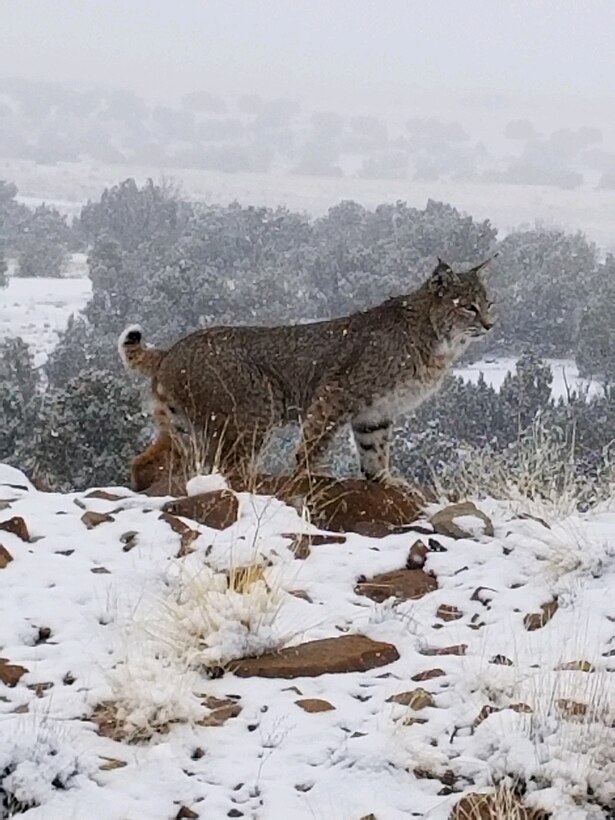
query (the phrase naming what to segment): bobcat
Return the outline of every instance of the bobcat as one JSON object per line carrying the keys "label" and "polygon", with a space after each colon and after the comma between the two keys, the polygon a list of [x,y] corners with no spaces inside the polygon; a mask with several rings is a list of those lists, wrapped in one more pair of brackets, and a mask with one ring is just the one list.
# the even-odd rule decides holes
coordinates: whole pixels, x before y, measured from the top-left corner
{"label": "bobcat", "polygon": [[410,412],[437,390],[444,376],[472,340],[483,335],[493,326],[487,293],[479,272],[490,259],[467,271],[456,273],[441,259],[425,283],[409,295],[394,297],[375,307],[340,318],[308,324],[276,327],[245,326],[208,328],[192,333],[165,350],[145,345],[140,326],[129,326],[118,339],[119,353],[126,367],[151,377],[154,402],[154,418],[161,433],[198,432],[207,444],[210,464],[214,455],[223,470],[244,469],[261,449],[271,428],[292,420],[301,421],[302,433],[295,474],[303,474],[324,452],[337,428],[350,422],[365,479],[388,480],[392,422],[400,414]]}

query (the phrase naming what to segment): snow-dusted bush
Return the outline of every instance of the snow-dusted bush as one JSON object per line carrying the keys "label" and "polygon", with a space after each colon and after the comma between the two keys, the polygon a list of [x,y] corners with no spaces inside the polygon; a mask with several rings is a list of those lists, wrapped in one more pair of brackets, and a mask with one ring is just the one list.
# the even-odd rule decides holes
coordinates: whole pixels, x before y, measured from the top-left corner
{"label": "snow-dusted bush", "polygon": [[48,802],[56,791],[78,787],[81,780],[91,776],[96,769],[92,762],[76,750],[74,738],[47,723],[42,723],[31,718],[6,718],[2,720],[0,735],[0,818],[7,818]]}
{"label": "snow-dusted bush", "polygon": [[261,654],[282,644],[285,638],[276,629],[276,620],[286,595],[275,582],[268,584],[261,564],[253,564],[242,568],[232,568],[227,572],[217,572],[206,566],[194,571],[181,568],[170,586],[160,612],[160,620],[155,627],[161,638],[169,643],[191,668],[210,668],[223,667],[234,659]]}

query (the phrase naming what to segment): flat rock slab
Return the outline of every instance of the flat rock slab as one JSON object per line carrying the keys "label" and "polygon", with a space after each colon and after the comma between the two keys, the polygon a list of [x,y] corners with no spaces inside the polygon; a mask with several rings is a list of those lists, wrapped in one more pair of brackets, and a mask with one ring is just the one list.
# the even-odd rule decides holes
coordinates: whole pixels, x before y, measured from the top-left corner
{"label": "flat rock slab", "polygon": [[273,496],[300,509],[307,508],[312,523],[321,529],[336,532],[355,532],[373,537],[383,537],[393,532],[401,531],[418,518],[424,505],[424,496],[420,492],[407,488],[358,479],[338,479],[327,476],[292,477],[259,475],[247,482],[230,477],[231,486],[237,491],[250,491]]}
{"label": "flat rock slab", "polygon": [[235,661],[229,665],[230,671],[240,677],[258,677],[281,678],[314,677],[324,674],[364,671],[391,663],[399,659],[399,654],[392,644],[375,641],[360,635],[346,635],[338,637],[312,641],[256,657]]}
{"label": "flat rock slab", "polygon": [[226,529],[236,523],[238,516],[238,499],[234,492],[227,490],[219,490],[176,499],[164,504],[163,511],[172,515],[187,518],[209,527],[220,530]]}
{"label": "flat rock slab", "polygon": [[494,537],[494,529],[491,519],[471,502],[467,501],[447,506],[433,515],[430,521],[436,533],[456,539],[476,538],[475,536],[455,520],[467,517],[479,519],[483,525],[483,534],[490,537]]}
{"label": "flat rock slab", "polygon": [[357,594],[366,596],[377,602],[382,602],[392,597],[402,600],[418,599],[437,588],[437,579],[420,569],[403,569],[395,571],[383,573],[359,582],[354,589]]}

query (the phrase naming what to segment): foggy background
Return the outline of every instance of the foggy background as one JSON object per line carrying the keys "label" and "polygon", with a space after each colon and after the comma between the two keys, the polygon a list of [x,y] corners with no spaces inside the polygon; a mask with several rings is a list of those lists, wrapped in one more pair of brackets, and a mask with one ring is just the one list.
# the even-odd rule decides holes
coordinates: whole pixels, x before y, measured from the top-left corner
{"label": "foggy background", "polygon": [[374,0],[296,0],[289,2],[121,0],[55,0],[50,3],[4,0],[0,4],[3,41],[0,57],[0,176],[16,182],[23,202],[51,201],[72,216],[86,200],[122,178],[173,177],[189,198],[287,205],[320,214],[337,200],[351,198],[370,206],[401,198],[418,207],[432,196],[495,221],[502,232],[538,220],[556,227],[580,227],[605,248],[611,248],[610,226],[615,197],[615,114],[611,103],[614,56],[615,7],[608,0],[520,2]]}

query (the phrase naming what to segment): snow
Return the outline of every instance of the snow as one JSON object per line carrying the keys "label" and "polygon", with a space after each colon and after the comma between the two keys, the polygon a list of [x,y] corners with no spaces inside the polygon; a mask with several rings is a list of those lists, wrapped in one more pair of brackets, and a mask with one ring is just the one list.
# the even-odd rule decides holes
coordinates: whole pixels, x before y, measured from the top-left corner
{"label": "snow", "polygon": [[36,366],[43,364],[49,353],[56,343],[59,334],[65,327],[70,315],[83,309],[90,297],[91,285],[89,278],[38,278],[34,279],[11,277],[8,286],[0,291],[0,338],[20,336],[32,347]]}
{"label": "snow", "polygon": [[[314,530],[295,510],[272,498],[240,494],[240,520],[222,532],[185,520],[200,533],[188,555],[179,559],[180,537],[159,514],[164,499],[142,497],[122,488],[107,488],[111,499],[37,492],[14,468],[0,467],[0,522],[22,515],[31,533],[30,544],[3,530],[0,540],[14,560],[0,571],[0,657],[28,668],[16,687],[0,686],[0,818],[4,790],[33,807],[18,816],[28,820],[92,817],[107,820],[135,817],[168,820],[184,805],[206,818],[225,818],[232,809],[259,820],[378,817],[393,820],[415,816],[445,820],[461,792],[490,787],[498,778],[524,777],[530,785],[532,804],[555,811],[554,818],[604,817],[587,799],[588,785],[603,803],[612,798],[615,709],[614,656],[615,512],[606,508],[564,517],[522,518],[508,504],[484,498],[475,503],[493,522],[496,535],[457,540],[436,536],[445,551],[429,552],[426,569],[438,578],[438,589],[415,601],[375,603],[353,592],[358,577],[402,568],[417,533],[394,534],[379,540],[349,533],[345,543],[313,546],[306,561],[294,558],[287,533]],[[204,668],[246,653],[355,632],[396,645],[400,660],[370,671],[288,680],[207,676]],[[114,702],[118,721],[138,743],[101,736],[91,718],[95,707]],[[242,711],[219,726],[199,726],[206,697],[235,700]],[[393,695],[419,686],[433,693],[435,704],[418,711],[387,701]],[[557,596],[559,608],[545,627],[527,632],[523,618]],[[259,568],[244,594],[224,583],[230,572],[248,563]],[[311,715],[295,705],[298,697],[327,699],[336,709]],[[564,719],[557,704],[564,699],[587,704],[586,718]],[[80,519],[85,509],[112,514],[113,520],[88,530]],[[450,768],[458,777],[459,793],[449,794],[436,777]],[[428,656],[428,649],[466,643],[465,655]],[[461,619],[443,622],[435,615],[441,604],[460,608]],[[437,666],[446,674],[417,684],[411,677]],[[558,668],[580,660],[592,665],[592,672]],[[477,716],[486,703],[499,709],[477,725]],[[194,486],[215,489],[218,478],[201,477]],[[496,654],[510,659],[511,666],[492,663]],[[522,703],[534,711],[519,713],[508,707]],[[47,641],[38,639],[42,626],[52,630]],[[122,534],[138,533],[127,546]],[[420,768],[433,776],[417,777]]]}
{"label": "snow", "polygon": [[[569,391],[586,391],[589,397],[602,394],[602,387],[598,381],[581,378],[574,360],[568,359],[548,359],[544,362],[550,365],[553,374],[552,395],[555,399],[567,397]],[[517,359],[513,357],[503,357],[499,358],[482,360],[477,362],[454,369],[454,374],[475,384],[482,373],[486,383],[496,390],[500,389],[508,372],[514,373]]]}
{"label": "snow", "polygon": [[190,496],[208,492],[221,491],[229,488],[225,478],[218,471],[206,476],[197,476],[189,480],[186,485],[187,493]]}

